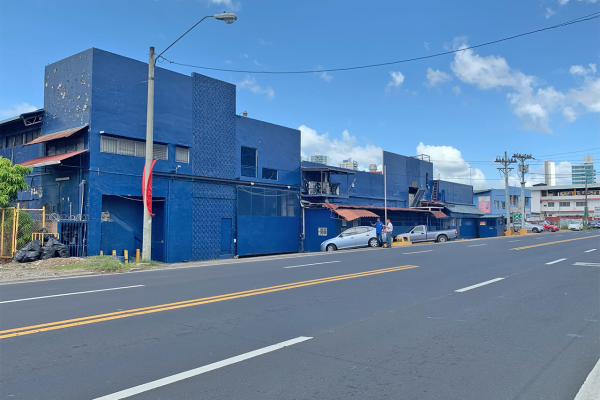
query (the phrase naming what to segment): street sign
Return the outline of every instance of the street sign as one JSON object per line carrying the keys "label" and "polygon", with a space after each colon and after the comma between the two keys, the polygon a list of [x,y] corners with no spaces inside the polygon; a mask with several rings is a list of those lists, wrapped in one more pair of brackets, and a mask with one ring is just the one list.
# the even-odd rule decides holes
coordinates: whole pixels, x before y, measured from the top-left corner
{"label": "street sign", "polygon": [[514,214],[513,215],[513,221],[520,221],[521,219],[521,215],[520,213],[516,213]]}

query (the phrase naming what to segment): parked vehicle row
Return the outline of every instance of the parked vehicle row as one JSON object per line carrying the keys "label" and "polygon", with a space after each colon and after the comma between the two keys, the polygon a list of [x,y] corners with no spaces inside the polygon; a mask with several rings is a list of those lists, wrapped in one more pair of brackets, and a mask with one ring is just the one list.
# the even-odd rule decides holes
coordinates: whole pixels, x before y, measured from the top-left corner
{"label": "parked vehicle row", "polygon": [[[337,236],[321,243],[321,251],[333,251],[341,249],[364,247],[377,247],[378,245],[375,228],[363,226],[346,229]],[[409,237],[411,242],[420,242],[433,241],[443,243],[457,238],[458,234],[456,229],[448,230],[428,231],[427,227],[423,225],[413,227],[409,232],[395,236],[397,240]],[[387,234],[382,232],[382,240],[385,244]]]}

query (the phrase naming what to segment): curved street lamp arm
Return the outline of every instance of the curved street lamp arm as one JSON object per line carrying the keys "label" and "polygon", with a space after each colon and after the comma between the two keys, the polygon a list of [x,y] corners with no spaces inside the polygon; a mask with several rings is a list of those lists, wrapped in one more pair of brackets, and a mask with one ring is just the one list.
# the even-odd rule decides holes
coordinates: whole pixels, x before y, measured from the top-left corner
{"label": "curved street lamp arm", "polygon": [[171,44],[162,52],[157,56],[156,55],[155,62],[159,58],[171,47],[176,43],[183,37],[193,29],[205,19],[210,17],[214,17],[214,15],[209,15],[204,17],[193,26],[189,29],[176,40]]}

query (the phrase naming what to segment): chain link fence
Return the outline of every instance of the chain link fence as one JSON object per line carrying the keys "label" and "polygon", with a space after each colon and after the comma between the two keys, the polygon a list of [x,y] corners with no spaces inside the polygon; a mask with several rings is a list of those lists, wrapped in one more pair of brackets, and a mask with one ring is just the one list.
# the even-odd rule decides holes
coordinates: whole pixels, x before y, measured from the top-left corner
{"label": "chain link fence", "polygon": [[14,253],[23,247],[32,240],[32,234],[38,232],[45,227],[45,209],[22,209],[18,207],[14,207],[0,208],[0,257],[12,257]]}

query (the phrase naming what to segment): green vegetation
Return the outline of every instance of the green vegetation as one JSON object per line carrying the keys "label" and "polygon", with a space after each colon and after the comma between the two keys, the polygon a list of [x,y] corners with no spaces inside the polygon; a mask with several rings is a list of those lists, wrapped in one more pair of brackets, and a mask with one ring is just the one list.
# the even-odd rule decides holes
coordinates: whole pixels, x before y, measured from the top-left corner
{"label": "green vegetation", "polygon": [[29,185],[25,182],[25,178],[31,173],[32,168],[26,166],[22,166],[18,164],[13,165],[9,159],[0,157],[0,207],[8,207],[10,202],[16,200],[18,192],[29,189]]}
{"label": "green vegetation", "polygon": [[121,263],[118,259],[112,256],[93,256],[85,258],[85,262],[54,267],[59,270],[86,269],[101,272],[124,272],[132,268],[146,268],[160,265],[160,263],[155,261],[141,262],[137,263],[133,262],[126,264]]}

